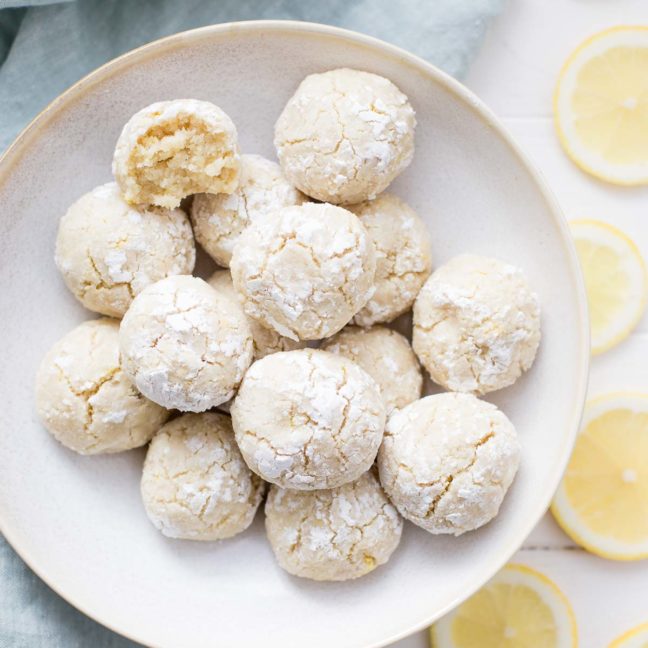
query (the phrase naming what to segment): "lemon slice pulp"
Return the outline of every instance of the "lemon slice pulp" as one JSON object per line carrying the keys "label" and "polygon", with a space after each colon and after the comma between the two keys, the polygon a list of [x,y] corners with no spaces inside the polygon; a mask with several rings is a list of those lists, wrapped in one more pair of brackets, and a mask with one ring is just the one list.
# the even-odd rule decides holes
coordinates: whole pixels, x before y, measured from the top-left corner
{"label": "lemon slice pulp", "polygon": [[606,558],[621,560],[634,560],[648,557],[648,440],[648,395],[627,393],[605,395],[592,401],[586,407],[583,424],[566,472],[554,498],[551,509],[560,526],[576,542],[591,552]]}
{"label": "lemon slice pulp", "polygon": [[567,60],[559,76],[554,99],[554,114],[557,132],[562,146],[579,167],[595,176],[612,183],[628,185],[648,184],[648,59],[648,26],[628,26],[609,29],[592,36],[579,46]]}
{"label": "lemon slice pulp", "polygon": [[574,616],[569,602],[552,580],[535,570],[521,564],[509,564],[473,596],[429,628],[432,648],[574,648],[577,644],[577,634]]}
{"label": "lemon slice pulp", "polygon": [[590,315],[593,354],[601,353],[616,345],[629,335],[640,319],[645,308],[648,291],[648,277],[644,263],[638,248],[630,238],[618,229],[604,222],[592,220],[577,220],[570,223],[586,286]]}

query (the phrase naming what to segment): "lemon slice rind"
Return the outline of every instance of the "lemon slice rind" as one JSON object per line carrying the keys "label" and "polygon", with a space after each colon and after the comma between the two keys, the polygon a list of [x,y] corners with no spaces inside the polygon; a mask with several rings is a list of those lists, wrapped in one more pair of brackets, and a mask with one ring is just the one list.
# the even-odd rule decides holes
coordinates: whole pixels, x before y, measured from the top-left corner
{"label": "lemon slice rind", "polygon": [[[558,488],[550,507],[551,512],[559,525],[571,539],[591,553],[607,559],[622,561],[632,561],[648,558],[648,536],[642,543],[630,544],[619,541],[592,531],[580,518],[572,505],[565,489],[565,480],[563,479]],[[648,394],[629,392],[602,395],[588,402],[586,406],[581,427],[581,434],[590,423],[605,413],[617,409],[625,409],[644,413],[648,413]]]}
{"label": "lemon slice rind", "polygon": [[[568,599],[555,583],[542,573],[526,565],[515,563],[509,563],[486,584],[484,588],[497,584],[504,584],[527,587],[536,593],[551,612],[555,622],[556,632],[558,640],[554,648],[576,648],[578,644],[578,638],[577,627],[574,613]],[[438,621],[430,629],[430,641],[432,648],[459,648],[452,638],[452,628],[455,617],[462,609],[461,605]],[[507,646],[515,647],[515,643],[507,643]]]}
{"label": "lemon slice rind", "polygon": [[554,95],[554,120],[558,138],[565,151],[578,167],[601,180],[615,184],[631,186],[648,184],[648,153],[645,161],[631,165],[610,163],[605,157],[594,151],[583,143],[575,128],[573,111],[570,104],[577,86],[579,74],[586,63],[615,47],[627,47],[648,48],[648,26],[618,26],[604,30],[586,39],[566,60],[560,72]]}
{"label": "lemon slice rind", "polygon": [[[577,219],[569,222],[574,240],[584,240],[601,247],[607,247],[614,251],[623,262],[622,270],[629,282],[624,309],[615,316],[613,324],[603,335],[592,332],[592,355],[598,355],[621,343],[634,329],[642,318],[648,299],[648,273],[640,251],[634,241],[619,229],[605,222],[591,219]],[[587,274],[587,270],[582,264],[583,272]]]}
{"label": "lemon slice rind", "polygon": [[609,644],[608,648],[644,648],[648,643],[648,622],[646,622],[629,630],[614,640]]}

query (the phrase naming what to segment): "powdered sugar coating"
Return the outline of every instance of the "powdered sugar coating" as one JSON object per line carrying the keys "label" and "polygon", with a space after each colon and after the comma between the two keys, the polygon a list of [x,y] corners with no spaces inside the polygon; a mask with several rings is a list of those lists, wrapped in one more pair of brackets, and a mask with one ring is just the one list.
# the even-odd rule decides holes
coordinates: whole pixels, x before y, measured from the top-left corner
{"label": "powdered sugar coating", "polygon": [[[295,341],[281,335],[272,329],[266,327],[255,320],[248,318],[252,336],[254,352],[254,358],[259,359],[269,354],[284,351],[289,351],[304,347],[306,343]],[[213,288],[232,300],[245,316],[243,308],[239,301],[237,292],[234,288],[229,270],[216,270],[208,280],[208,284]]]}
{"label": "powdered sugar coating", "polygon": [[144,445],[170,415],[165,409],[145,398],[137,391],[120,367],[118,342],[119,334],[119,321],[103,318],[82,323],[53,345],[42,361],[36,377],[36,409],[47,430],[63,445],[81,454],[95,454],[119,452]]}
{"label": "powdered sugar coating", "polygon": [[423,221],[411,207],[394,195],[388,193],[384,193],[372,200],[351,206],[348,209],[357,215],[374,243],[376,255],[375,294],[354,317],[354,324],[366,327],[378,323],[389,322],[411,308],[422,286],[430,274],[432,268],[430,242],[428,231]]}
{"label": "powdered sugar coating", "polygon": [[167,276],[192,273],[195,261],[195,246],[189,219],[181,209],[170,210],[154,207],[136,208],[125,202],[115,182],[99,186],[83,196],[72,205],[60,221],[56,243],[55,262],[68,288],[83,305],[91,310],[115,317],[122,317],[135,296],[147,286]]}
{"label": "powdered sugar coating", "polygon": [[252,359],[252,339],[248,323],[238,307],[199,278],[188,276],[177,276],[165,279],[150,286],[137,296],[122,321],[120,329],[120,350],[124,369],[142,393],[165,407],[188,411],[200,412],[227,401],[232,397]]}
{"label": "powdered sugar coating", "polygon": [[168,423],[155,435],[149,447],[144,465],[141,483],[141,493],[147,514],[152,522],[166,537],[208,541],[229,538],[245,530],[252,522],[264,492],[264,483],[248,469],[236,445],[229,416],[207,412],[200,414],[185,414]]}
{"label": "powdered sugar coating", "polygon": [[355,481],[334,489],[303,492],[271,486],[265,507],[267,536],[280,566],[293,575],[321,581],[341,581],[364,576],[386,562],[399,544],[402,530],[402,520],[385,495],[375,475],[370,470]]}
{"label": "powdered sugar coating", "polygon": [[348,359],[318,350],[304,349],[270,355],[254,363],[248,371],[231,408],[232,418],[237,441],[249,467],[266,480],[286,488],[309,490],[337,487],[357,478],[372,465],[382,438],[385,421],[385,410],[378,387],[369,375]]}
{"label": "powdered sugar coating", "polygon": [[125,125],[117,141],[112,164],[113,174],[126,201],[133,204],[151,204],[169,208],[178,207],[185,196],[199,192],[218,193],[231,193],[237,187],[240,163],[237,131],[230,117],[217,106],[209,102],[193,99],[178,99],[153,103],[134,114]]}
{"label": "powdered sugar coating", "polygon": [[278,164],[258,155],[246,154],[241,156],[240,179],[238,187],[232,194],[197,194],[192,201],[191,218],[196,239],[213,259],[221,266],[228,267],[230,262],[233,248],[243,230],[252,222],[284,207],[301,204],[306,198],[284,178]]}
{"label": "powdered sugar coating", "polygon": [[494,405],[478,399],[470,394],[446,393],[426,397],[390,414],[378,459],[380,480],[391,500],[403,516],[431,533],[459,535],[482,526],[495,517],[519,466],[520,448],[515,429],[505,415]]}
{"label": "powdered sugar coating", "polygon": [[245,230],[235,247],[231,262],[231,271],[234,285],[241,296],[246,314],[264,325],[293,340],[308,340],[325,338],[340,330],[372,296],[375,270],[375,254],[373,244],[357,217],[345,209],[327,204],[306,203],[300,206],[288,207],[258,220]]}
{"label": "powdered sugar coating", "polygon": [[374,198],[381,192],[410,164],[414,150],[415,114],[406,96],[390,81],[377,75],[357,70],[343,68],[307,76],[287,103],[275,126],[275,145],[280,163],[286,178],[307,195],[319,200],[340,204],[351,204]]}
{"label": "powdered sugar coating", "polygon": [[344,356],[356,363],[372,377],[379,387],[388,413],[394,408],[401,408],[421,397],[422,385],[422,373],[417,359],[407,339],[399,333],[382,326],[375,326],[369,329],[349,326],[324,342],[321,348],[326,351]]}
{"label": "powdered sugar coating", "polygon": [[515,267],[494,259],[472,255],[461,255],[453,259],[433,273],[420,292],[414,307],[413,348],[434,381],[449,390],[484,394],[513,384],[522,373],[530,368],[534,360],[540,340],[540,309],[537,295],[532,292],[522,271]]}

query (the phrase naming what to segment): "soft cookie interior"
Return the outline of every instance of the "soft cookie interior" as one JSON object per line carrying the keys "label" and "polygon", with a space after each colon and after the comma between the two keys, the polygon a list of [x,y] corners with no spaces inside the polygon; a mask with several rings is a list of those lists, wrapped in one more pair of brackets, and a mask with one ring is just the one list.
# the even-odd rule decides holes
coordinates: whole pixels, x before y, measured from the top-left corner
{"label": "soft cookie interior", "polygon": [[239,165],[238,156],[227,133],[210,128],[202,119],[193,115],[180,115],[150,127],[133,148],[130,156],[128,173],[137,188],[137,196],[132,196],[132,202],[154,204],[166,207],[177,207],[184,196],[196,193],[230,193],[236,185]]}

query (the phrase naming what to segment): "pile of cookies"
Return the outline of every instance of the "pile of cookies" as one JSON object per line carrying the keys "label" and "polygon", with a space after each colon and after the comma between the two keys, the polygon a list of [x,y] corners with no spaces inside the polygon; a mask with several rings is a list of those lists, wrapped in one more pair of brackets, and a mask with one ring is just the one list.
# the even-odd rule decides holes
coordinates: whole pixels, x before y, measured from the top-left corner
{"label": "pile of cookies", "polygon": [[[520,448],[514,426],[498,408],[477,396],[511,385],[533,362],[540,339],[539,303],[520,270],[496,259],[467,255],[456,257],[432,272],[430,238],[423,220],[401,199],[385,191],[414,156],[415,114],[406,96],[389,80],[365,71],[338,69],[305,78],[276,121],[274,141],[279,162],[239,153],[236,128],[227,114],[208,101],[168,100],[147,106],[129,120],[118,139],[113,160],[114,181],[96,188],[74,203],[60,221],[54,258],[68,288],[86,308],[107,316],[82,323],[52,347],[41,364],[36,381],[37,410],[48,431],[65,446],[84,455],[122,451],[148,444],[140,491],[149,520],[167,537],[209,541],[232,537],[249,527],[265,495],[266,534],[280,565],[291,574],[323,581],[357,578],[386,562],[399,543],[404,518],[432,533],[458,535],[484,525],[496,515],[519,466]],[[221,268],[206,281],[193,275],[197,241]],[[412,341],[386,325],[413,308]],[[423,376],[419,361],[445,393],[422,397]]]}

